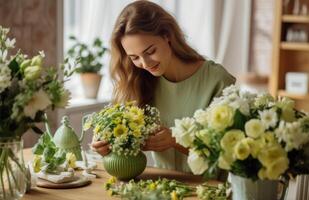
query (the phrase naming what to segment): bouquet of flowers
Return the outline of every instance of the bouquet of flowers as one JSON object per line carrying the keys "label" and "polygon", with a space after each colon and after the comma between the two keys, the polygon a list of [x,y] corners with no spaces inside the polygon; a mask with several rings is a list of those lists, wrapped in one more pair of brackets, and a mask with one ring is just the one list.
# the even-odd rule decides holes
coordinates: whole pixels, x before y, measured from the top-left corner
{"label": "bouquet of flowers", "polygon": [[108,105],[98,113],[94,113],[89,116],[84,126],[84,129],[87,130],[92,126],[94,134],[93,139],[95,141],[103,140],[108,142],[112,151],[113,152],[119,155],[137,155],[140,151],[140,147],[148,137],[152,133],[160,128],[160,123],[159,112],[156,108],[146,105],[144,109],[138,107],[134,105],[134,102],[129,102],[125,104]]}
{"label": "bouquet of flowers", "polygon": [[309,159],[307,149],[309,141],[309,116],[302,112],[295,110],[294,102],[286,97],[276,100],[268,94],[257,95],[247,92],[242,92],[235,86],[230,86],[224,90],[222,96],[214,99],[210,106],[205,110],[197,110],[192,118],[186,118],[175,120],[175,127],[172,128],[172,133],[178,143],[189,148],[188,164],[194,174],[203,174],[207,177],[211,177],[216,171],[219,168],[227,170],[234,174],[254,180],[261,179],[275,180],[281,177],[288,179],[292,176],[309,173]]}
{"label": "bouquet of flowers", "polygon": [[[48,108],[65,107],[69,99],[70,94],[63,86],[63,82],[58,80],[57,70],[52,68],[47,68],[43,67],[44,52],[42,52],[31,58],[22,53],[18,50],[16,54],[10,52],[14,47],[15,39],[11,39],[7,37],[9,30],[0,26],[0,164],[0,199],[16,199],[15,195],[20,196],[25,192],[22,186],[27,181],[23,181],[25,176],[25,169],[21,155],[22,147],[20,140],[21,136],[31,127],[35,132],[42,133],[40,129],[36,127],[36,123],[45,121],[44,113]],[[74,71],[65,71],[64,76],[70,76]]]}
{"label": "bouquet of flowers", "polygon": [[63,82],[59,81],[56,69],[43,67],[43,63],[44,53],[40,51],[39,55],[30,58],[19,51],[14,55],[8,57],[9,51],[14,47],[15,39],[9,39],[7,35],[10,29],[6,29],[0,26],[0,114],[0,138],[9,137],[21,137],[30,127],[35,131],[42,133],[35,125],[35,123],[44,121],[44,111],[49,108],[62,107],[62,108],[66,106],[68,102],[70,94],[63,86]]}

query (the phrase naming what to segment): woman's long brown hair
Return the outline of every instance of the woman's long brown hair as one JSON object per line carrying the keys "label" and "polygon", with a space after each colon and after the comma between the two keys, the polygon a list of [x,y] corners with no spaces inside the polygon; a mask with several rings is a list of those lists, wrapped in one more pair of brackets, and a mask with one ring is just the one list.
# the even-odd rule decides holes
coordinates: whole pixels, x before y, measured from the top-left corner
{"label": "woman's long brown hair", "polygon": [[169,39],[171,48],[174,55],[182,61],[186,63],[190,63],[205,59],[186,43],[184,35],[173,16],[171,15],[158,5],[149,1],[139,0],[127,5],[122,11],[117,20],[112,34],[111,43],[111,76],[113,80],[114,90],[114,102],[136,101],[139,106],[143,106],[150,103],[153,99],[157,81],[157,78],[145,70],[135,67],[133,63],[127,55],[121,44],[121,40],[125,35],[142,33],[143,34],[149,34],[159,36],[167,36]]}

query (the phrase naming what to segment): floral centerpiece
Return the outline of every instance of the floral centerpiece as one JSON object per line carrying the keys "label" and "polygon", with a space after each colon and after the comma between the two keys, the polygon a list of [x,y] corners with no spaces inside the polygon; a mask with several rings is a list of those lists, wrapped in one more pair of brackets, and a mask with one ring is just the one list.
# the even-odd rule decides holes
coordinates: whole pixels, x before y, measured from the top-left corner
{"label": "floral centerpiece", "polygon": [[[17,198],[23,195],[24,191],[22,184],[27,181],[19,181],[19,185],[17,179],[23,177],[23,173],[24,169],[21,156],[22,148],[19,141],[22,135],[30,128],[37,132],[43,133],[36,127],[36,123],[44,121],[44,111],[49,108],[66,107],[69,97],[69,92],[63,88],[63,82],[59,81],[56,69],[43,67],[44,52],[31,58],[19,51],[15,54],[9,53],[14,47],[15,39],[11,39],[7,37],[9,30],[0,26],[0,116],[0,161],[1,165],[0,170],[0,198]],[[64,75],[69,75],[72,73],[66,70]]]}
{"label": "floral centerpiece", "polygon": [[[104,157],[104,166],[107,171],[114,176],[121,179],[129,179],[135,177],[143,171],[146,165],[146,160],[145,156],[141,151],[141,146],[151,133],[152,133],[160,128],[160,124],[159,111],[155,108],[147,105],[145,108],[140,108],[134,105],[134,102],[129,102],[124,104],[108,105],[98,113],[95,113],[89,116],[83,128],[87,130],[92,127],[93,129],[93,141],[104,141],[108,142],[112,153]],[[121,161],[123,162],[128,161],[127,166],[122,166]],[[119,163],[118,165],[109,164],[114,162]],[[129,170],[133,169],[134,173]]]}
{"label": "floral centerpiece", "polygon": [[242,92],[235,86],[230,86],[224,90],[222,96],[214,99],[210,106],[205,110],[197,110],[192,118],[185,118],[175,121],[175,127],[172,128],[172,133],[178,143],[189,148],[188,164],[194,174],[203,174],[207,177],[211,177],[218,168],[230,171],[234,175],[254,180],[277,180],[280,178],[288,179],[298,174],[309,173],[309,158],[305,151],[309,141],[309,116],[302,112],[295,110],[294,102],[286,97],[276,100],[268,94],[257,95],[247,92]]}

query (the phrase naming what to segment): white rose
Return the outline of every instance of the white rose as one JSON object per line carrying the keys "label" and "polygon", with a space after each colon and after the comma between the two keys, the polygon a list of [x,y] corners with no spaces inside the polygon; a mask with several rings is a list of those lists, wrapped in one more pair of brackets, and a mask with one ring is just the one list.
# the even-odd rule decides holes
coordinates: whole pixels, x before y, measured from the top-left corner
{"label": "white rose", "polygon": [[178,119],[175,120],[175,127],[173,127],[171,128],[172,132],[172,136],[175,137],[177,143],[185,147],[188,147],[192,145],[194,138],[194,132],[196,128],[195,121],[194,119],[190,118],[184,118],[180,120]]}
{"label": "white rose", "polygon": [[47,95],[45,91],[41,89],[42,90],[40,90],[34,94],[32,98],[27,104],[24,108],[24,112],[25,116],[32,117],[30,118],[34,119],[36,114],[38,111],[42,111],[46,109],[51,103],[51,102],[48,95]]}
{"label": "white rose", "polygon": [[252,119],[247,122],[246,121],[245,127],[245,131],[248,136],[254,138],[258,138],[265,130],[265,129],[261,121],[257,119]]}
{"label": "white rose", "polygon": [[194,117],[198,123],[202,125],[203,126],[207,126],[207,114],[208,116],[207,112],[201,109],[198,110],[194,113]]}
{"label": "white rose", "polygon": [[187,161],[190,168],[194,175],[200,175],[204,173],[208,168],[208,162],[204,157],[200,156],[200,155],[197,151],[193,150],[190,149],[188,159]]}

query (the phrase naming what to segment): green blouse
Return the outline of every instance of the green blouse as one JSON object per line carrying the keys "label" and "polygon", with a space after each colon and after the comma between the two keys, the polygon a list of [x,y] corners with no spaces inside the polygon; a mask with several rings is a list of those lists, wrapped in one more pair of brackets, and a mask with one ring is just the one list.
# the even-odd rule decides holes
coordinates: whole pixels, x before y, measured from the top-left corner
{"label": "green blouse", "polygon": [[[203,66],[198,69],[191,77],[179,82],[170,82],[162,76],[159,80],[156,91],[155,90],[154,104],[160,111],[162,124],[166,127],[170,127],[174,126],[174,120],[186,117],[192,117],[194,113],[197,109],[206,108],[210,103],[214,97],[219,96],[224,88],[234,83],[235,83],[235,78],[231,75],[220,65],[209,60],[204,62]],[[179,152],[173,148],[172,148],[162,152],[152,152],[152,157],[153,157],[155,166],[160,168],[171,169],[180,171],[189,172],[190,170],[187,163],[187,156]]]}

